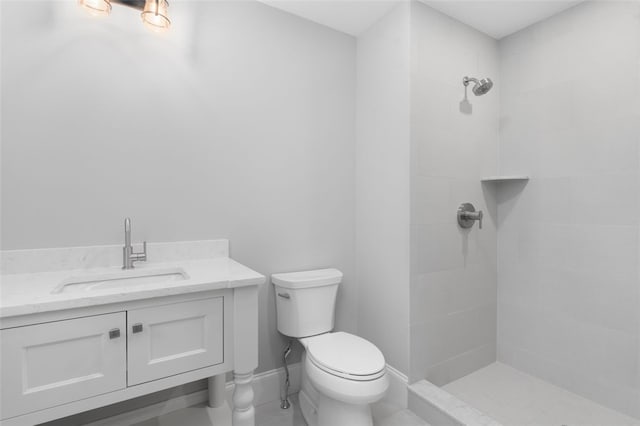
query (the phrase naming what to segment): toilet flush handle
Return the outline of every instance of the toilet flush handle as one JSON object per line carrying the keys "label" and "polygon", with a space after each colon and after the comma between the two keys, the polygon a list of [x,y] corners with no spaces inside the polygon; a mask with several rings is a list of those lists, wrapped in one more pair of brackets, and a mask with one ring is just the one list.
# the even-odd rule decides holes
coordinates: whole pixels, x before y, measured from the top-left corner
{"label": "toilet flush handle", "polygon": [[278,296],[283,298],[286,299],[290,299],[291,297],[289,293],[277,293]]}

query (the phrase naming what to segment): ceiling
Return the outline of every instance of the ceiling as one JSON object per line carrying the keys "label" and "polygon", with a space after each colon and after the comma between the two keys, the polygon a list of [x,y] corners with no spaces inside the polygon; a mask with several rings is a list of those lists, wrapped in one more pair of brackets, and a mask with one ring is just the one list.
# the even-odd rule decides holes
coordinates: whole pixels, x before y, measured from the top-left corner
{"label": "ceiling", "polygon": [[391,10],[395,6],[402,0],[258,0],[264,3],[348,34],[355,36],[359,35]]}
{"label": "ceiling", "polygon": [[480,0],[451,1],[443,0],[419,0],[424,3],[494,38],[499,39],[516,32],[530,25],[548,18],[583,1],[581,0],[514,0],[510,1]]}
{"label": "ceiling", "polygon": [[[577,4],[585,0],[419,0],[422,2],[494,38],[498,39],[518,31],[534,23],[538,22]],[[264,3],[348,34],[358,36],[403,0],[259,0]]]}

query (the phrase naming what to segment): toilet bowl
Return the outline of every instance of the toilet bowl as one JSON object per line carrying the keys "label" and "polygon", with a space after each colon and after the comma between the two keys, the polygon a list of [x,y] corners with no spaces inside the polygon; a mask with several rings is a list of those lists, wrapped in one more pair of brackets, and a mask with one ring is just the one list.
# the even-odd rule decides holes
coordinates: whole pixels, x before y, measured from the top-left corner
{"label": "toilet bowl", "polygon": [[[370,404],[378,401],[384,396],[389,386],[389,382],[383,355],[375,345],[357,336],[342,332],[337,332],[299,339],[305,350],[303,358],[303,372],[307,382],[300,392],[308,393],[304,398],[300,398],[301,405],[316,402],[314,410],[302,409],[309,426],[347,425],[352,426],[370,426],[372,422]],[[310,387],[317,392],[309,391]]]}
{"label": "toilet bowl", "polygon": [[303,415],[309,426],[372,426],[370,404],[380,400],[385,394],[389,386],[384,356],[374,344],[360,337],[344,332],[333,332],[335,300],[338,286],[342,278],[341,272],[335,269],[321,270],[282,274],[274,274],[272,278],[276,291],[278,322],[278,330],[287,336],[297,338],[305,350],[302,365],[302,385],[299,399]]}

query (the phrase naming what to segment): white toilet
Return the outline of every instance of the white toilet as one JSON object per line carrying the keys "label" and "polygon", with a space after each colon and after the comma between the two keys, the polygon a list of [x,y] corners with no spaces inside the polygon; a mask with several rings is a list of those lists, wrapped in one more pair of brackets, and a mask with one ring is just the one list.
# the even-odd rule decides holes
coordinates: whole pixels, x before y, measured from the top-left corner
{"label": "white toilet", "polygon": [[333,333],[335,304],[338,286],[342,279],[342,273],[335,269],[319,270],[271,275],[276,290],[277,322],[278,330],[284,335],[298,339],[305,349],[303,357],[302,385],[299,397],[302,413],[309,426],[372,426],[372,420],[370,404],[379,400],[384,396],[389,386],[384,356],[375,345],[360,337],[342,332]]}

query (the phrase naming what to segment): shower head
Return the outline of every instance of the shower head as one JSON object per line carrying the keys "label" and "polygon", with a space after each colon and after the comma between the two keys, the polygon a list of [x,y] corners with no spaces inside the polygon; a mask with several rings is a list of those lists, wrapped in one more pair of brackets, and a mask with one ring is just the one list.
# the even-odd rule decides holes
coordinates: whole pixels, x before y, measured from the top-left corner
{"label": "shower head", "polygon": [[480,96],[485,94],[490,91],[493,86],[493,82],[490,78],[486,78],[479,80],[475,78],[464,77],[463,81],[464,87],[468,86],[469,82],[474,82],[475,84],[472,90],[476,96]]}

